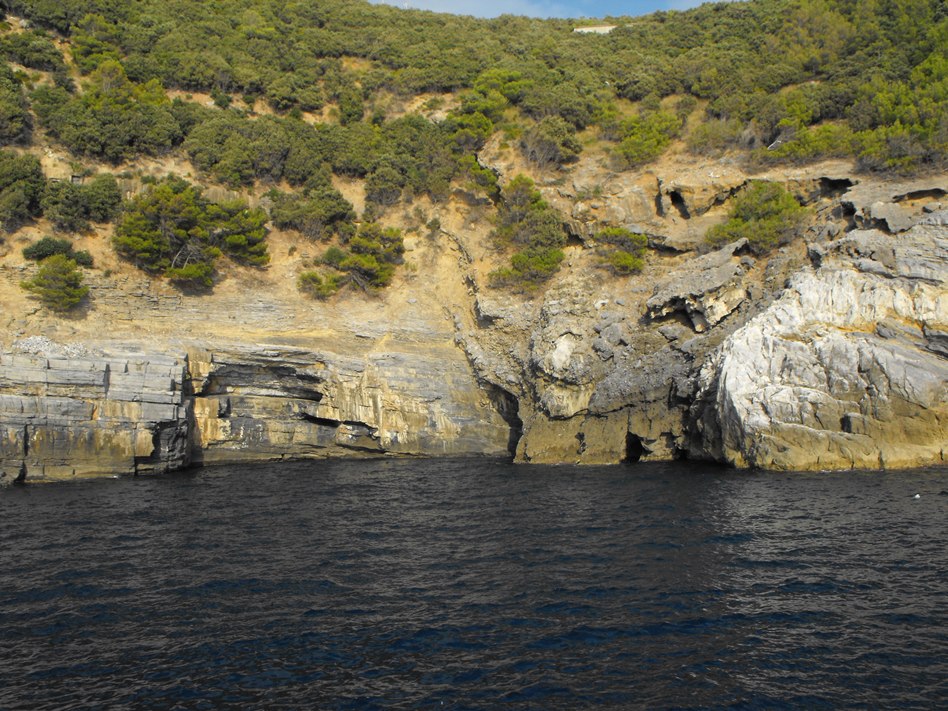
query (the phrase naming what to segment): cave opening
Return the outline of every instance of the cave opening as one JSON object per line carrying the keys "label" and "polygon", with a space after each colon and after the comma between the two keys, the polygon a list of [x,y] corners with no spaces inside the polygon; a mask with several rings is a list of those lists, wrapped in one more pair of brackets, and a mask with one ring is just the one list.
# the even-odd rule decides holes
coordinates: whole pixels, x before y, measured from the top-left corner
{"label": "cave opening", "polygon": [[625,457],[622,463],[634,463],[638,462],[646,451],[643,445],[640,437],[631,432],[626,432],[626,438]]}
{"label": "cave opening", "polygon": [[511,457],[515,457],[519,443],[523,433],[523,422],[519,415],[519,403],[516,397],[508,391],[493,384],[489,384],[487,391],[490,399],[494,407],[509,427],[507,449]]}
{"label": "cave opening", "polygon": [[819,181],[820,196],[824,198],[829,198],[840,197],[854,185],[853,181],[847,178],[838,178],[822,177]]}
{"label": "cave opening", "polygon": [[676,190],[671,190],[668,194],[672,205],[683,219],[690,219],[691,216],[683,197],[680,192]]}

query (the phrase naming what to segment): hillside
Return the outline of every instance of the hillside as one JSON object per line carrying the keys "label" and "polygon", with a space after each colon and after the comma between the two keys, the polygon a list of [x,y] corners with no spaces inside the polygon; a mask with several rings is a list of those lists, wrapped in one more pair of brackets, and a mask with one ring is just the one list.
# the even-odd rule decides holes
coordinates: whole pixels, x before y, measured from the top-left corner
{"label": "hillside", "polygon": [[[195,462],[370,454],[512,454],[522,461],[599,463],[688,456],[772,468],[898,467],[944,461],[946,403],[944,171],[948,137],[948,19],[940,2],[761,1],[610,20],[608,35],[574,33],[574,23],[509,17],[479,20],[351,2],[274,3],[261,0],[223,0],[214,4],[11,1],[0,39],[7,62],[0,94],[0,326],[0,411],[5,479],[159,471]],[[69,295],[42,257],[58,250],[80,280]],[[722,373],[778,360],[785,365],[740,373],[741,394],[723,387]],[[118,372],[144,374],[134,388],[109,389]]]}

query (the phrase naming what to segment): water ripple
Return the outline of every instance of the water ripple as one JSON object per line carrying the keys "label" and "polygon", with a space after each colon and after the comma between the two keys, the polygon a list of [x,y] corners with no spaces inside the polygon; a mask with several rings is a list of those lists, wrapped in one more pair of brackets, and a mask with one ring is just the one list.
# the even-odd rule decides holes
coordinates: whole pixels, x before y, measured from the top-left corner
{"label": "water ripple", "polygon": [[644,465],[626,468],[522,467],[483,461],[376,461],[230,467],[171,477],[20,488],[3,491],[0,507],[0,710],[104,708],[538,709],[617,708],[938,708],[948,706],[948,523],[944,469],[891,474],[742,474],[696,465]]}

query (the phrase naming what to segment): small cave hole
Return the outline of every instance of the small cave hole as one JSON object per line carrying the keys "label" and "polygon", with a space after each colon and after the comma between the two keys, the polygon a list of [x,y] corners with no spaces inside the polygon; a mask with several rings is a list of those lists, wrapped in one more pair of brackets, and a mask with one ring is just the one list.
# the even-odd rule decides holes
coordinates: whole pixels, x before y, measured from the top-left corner
{"label": "small cave hole", "polygon": [[570,232],[571,233],[567,233],[567,239],[566,246],[571,247],[585,247],[585,243],[582,238],[575,234]]}
{"label": "small cave hole", "polygon": [[640,437],[628,431],[626,437],[626,455],[623,463],[637,463],[645,452],[645,450]]}
{"label": "small cave hole", "polygon": [[819,181],[819,186],[820,196],[826,198],[830,198],[842,196],[846,192],[854,185],[853,181],[847,178],[838,178],[822,177]]}
{"label": "small cave hole", "polygon": [[680,192],[676,190],[672,190],[668,194],[672,205],[678,212],[682,218],[687,219],[691,217],[686,204]]}

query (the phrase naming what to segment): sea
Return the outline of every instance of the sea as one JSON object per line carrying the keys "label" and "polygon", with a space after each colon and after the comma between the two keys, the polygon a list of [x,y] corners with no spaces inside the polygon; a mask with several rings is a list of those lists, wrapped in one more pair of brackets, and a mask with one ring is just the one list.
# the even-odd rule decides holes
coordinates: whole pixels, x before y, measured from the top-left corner
{"label": "sea", "polygon": [[0,491],[0,709],[623,709],[948,709],[948,470],[824,473],[741,472],[689,462],[602,467],[522,466],[489,459],[377,459],[222,466],[157,477],[29,485]]}

